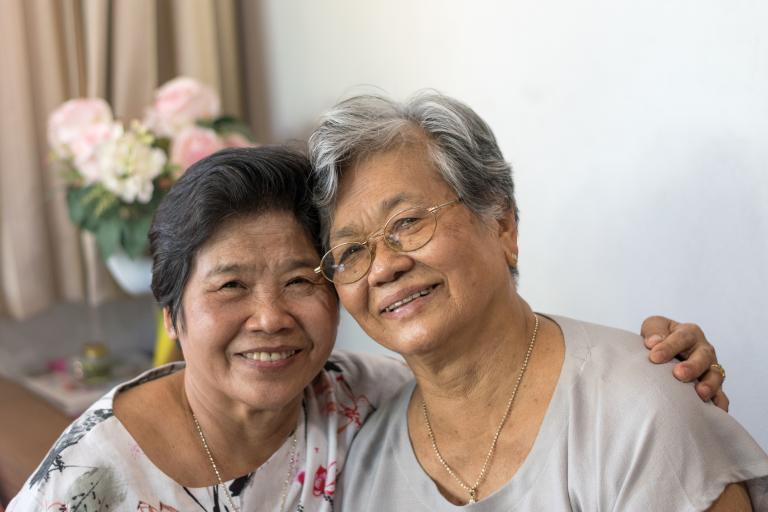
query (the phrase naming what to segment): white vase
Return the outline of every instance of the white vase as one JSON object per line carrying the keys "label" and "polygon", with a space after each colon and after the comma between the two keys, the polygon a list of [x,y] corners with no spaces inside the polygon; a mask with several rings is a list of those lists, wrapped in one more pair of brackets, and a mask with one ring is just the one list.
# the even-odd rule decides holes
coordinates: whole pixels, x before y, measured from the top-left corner
{"label": "white vase", "polygon": [[122,251],[118,251],[105,260],[106,265],[114,279],[125,292],[131,295],[143,295],[151,292],[152,260],[148,257],[133,259]]}

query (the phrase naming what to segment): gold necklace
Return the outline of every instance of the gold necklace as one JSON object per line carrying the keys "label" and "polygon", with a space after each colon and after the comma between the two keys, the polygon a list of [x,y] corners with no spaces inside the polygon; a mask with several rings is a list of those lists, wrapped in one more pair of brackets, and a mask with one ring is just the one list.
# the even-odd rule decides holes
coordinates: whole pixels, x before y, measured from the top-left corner
{"label": "gold necklace", "polygon": [[[218,484],[224,491],[232,511],[236,512],[240,512],[240,508],[236,506],[228,488],[224,485],[217,465],[213,457],[202,429],[194,413],[190,408],[191,414],[205,452],[209,460],[210,465],[217,478]],[[292,445],[290,455],[289,467],[287,476],[283,484],[282,490],[280,512],[284,511],[288,490],[296,462],[297,444],[296,428],[292,435]]]}
{"label": "gold necklace", "polygon": [[439,461],[445,469],[463,489],[469,493],[469,499],[468,503],[476,503],[478,496],[477,494],[478,488],[483,482],[487,474],[488,467],[496,448],[499,436],[509,416],[517,391],[527,367],[536,339],[539,326],[539,318],[534,312],[535,322],[534,329],[521,367],[511,395],[507,403],[506,409],[493,438],[490,448],[486,456],[478,478],[472,486],[468,485],[449,465],[442,456],[438,448],[435,436],[430,423],[426,402],[422,398],[422,409],[428,435],[435,453]]}

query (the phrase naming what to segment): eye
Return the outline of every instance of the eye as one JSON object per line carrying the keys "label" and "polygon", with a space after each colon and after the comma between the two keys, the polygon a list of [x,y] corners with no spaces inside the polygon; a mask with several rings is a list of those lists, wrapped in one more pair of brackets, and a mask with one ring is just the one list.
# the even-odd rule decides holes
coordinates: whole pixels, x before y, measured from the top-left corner
{"label": "eye", "polygon": [[234,280],[230,280],[221,285],[219,289],[222,290],[226,290],[244,288],[244,284],[239,281]]}
{"label": "eye", "polygon": [[411,216],[404,217],[396,219],[394,221],[391,225],[391,232],[396,233],[402,233],[413,230],[418,228],[420,224],[423,219],[423,217],[411,215]]}
{"label": "eye", "polygon": [[361,251],[365,250],[365,246],[358,244],[348,244],[344,249],[344,250],[338,258],[338,265],[346,264],[348,265],[358,257],[360,256]]}
{"label": "eye", "polygon": [[282,292],[285,296],[294,297],[303,297],[313,295],[319,288],[317,285],[321,283],[318,277],[313,274],[312,276],[303,274],[294,276],[287,280]]}
{"label": "eye", "polygon": [[289,286],[296,286],[311,285],[316,283],[309,278],[305,276],[298,276],[289,280],[287,284]]}

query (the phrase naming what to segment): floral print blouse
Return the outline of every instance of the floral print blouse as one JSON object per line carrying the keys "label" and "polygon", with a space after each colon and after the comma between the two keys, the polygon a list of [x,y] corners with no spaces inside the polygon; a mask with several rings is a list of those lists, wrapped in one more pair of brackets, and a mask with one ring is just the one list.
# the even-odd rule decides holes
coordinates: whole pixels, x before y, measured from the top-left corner
{"label": "floral print blouse", "polygon": [[[230,511],[230,505],[225,495],[218,486],[191,488],[180,485],[155,466],[113,413],[113,398],[122,391],[180,370],[184,363],[172,363],[144,373],[130,381],[117,386],[96,402],[65,430],[43,461],[8,506],[7,512],[36,511],[77,512],[137,510],[147,512],[203,511],[216,512]],[[262,465],[250,473],[225,483],[237,507],[242,511],[279,511],[286,479],[290,481],[286,496],[285,510],[290,512],[333,511],[338,474],[343,466],[349,446],[366,418],[384,401],[394,396],[401,385],[412,378],[404,363],[388,357],[334,352],[322,371],[304,391],[303,408],[297,432],[297,461],[289,476],[292,441],[288,440]]]}

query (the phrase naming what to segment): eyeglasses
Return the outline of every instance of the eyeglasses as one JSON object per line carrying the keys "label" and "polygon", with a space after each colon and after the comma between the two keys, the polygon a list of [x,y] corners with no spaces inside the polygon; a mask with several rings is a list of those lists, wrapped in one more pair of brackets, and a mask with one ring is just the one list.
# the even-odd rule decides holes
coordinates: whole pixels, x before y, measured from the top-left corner
{"label": "eyeglasses", "polygon": [[324,254],[321,260],[320,266],[314,269],[315,273],[321,274],[328,280],[336,284],[350,284],[359,280],[367,274],[371,266],[375,250],[371,246],[371,242],[381,237],[389,248],[397,252],[408,252],[416,250],[426,245],[432,238],[435,232],[437,224],[437,212],[444,208],[460,202],[460,198],[454,200],[428,208],[415,207],[398,212],[388,219],[383,228],[372,234],[363,242],[348,242],[337,245]]}

